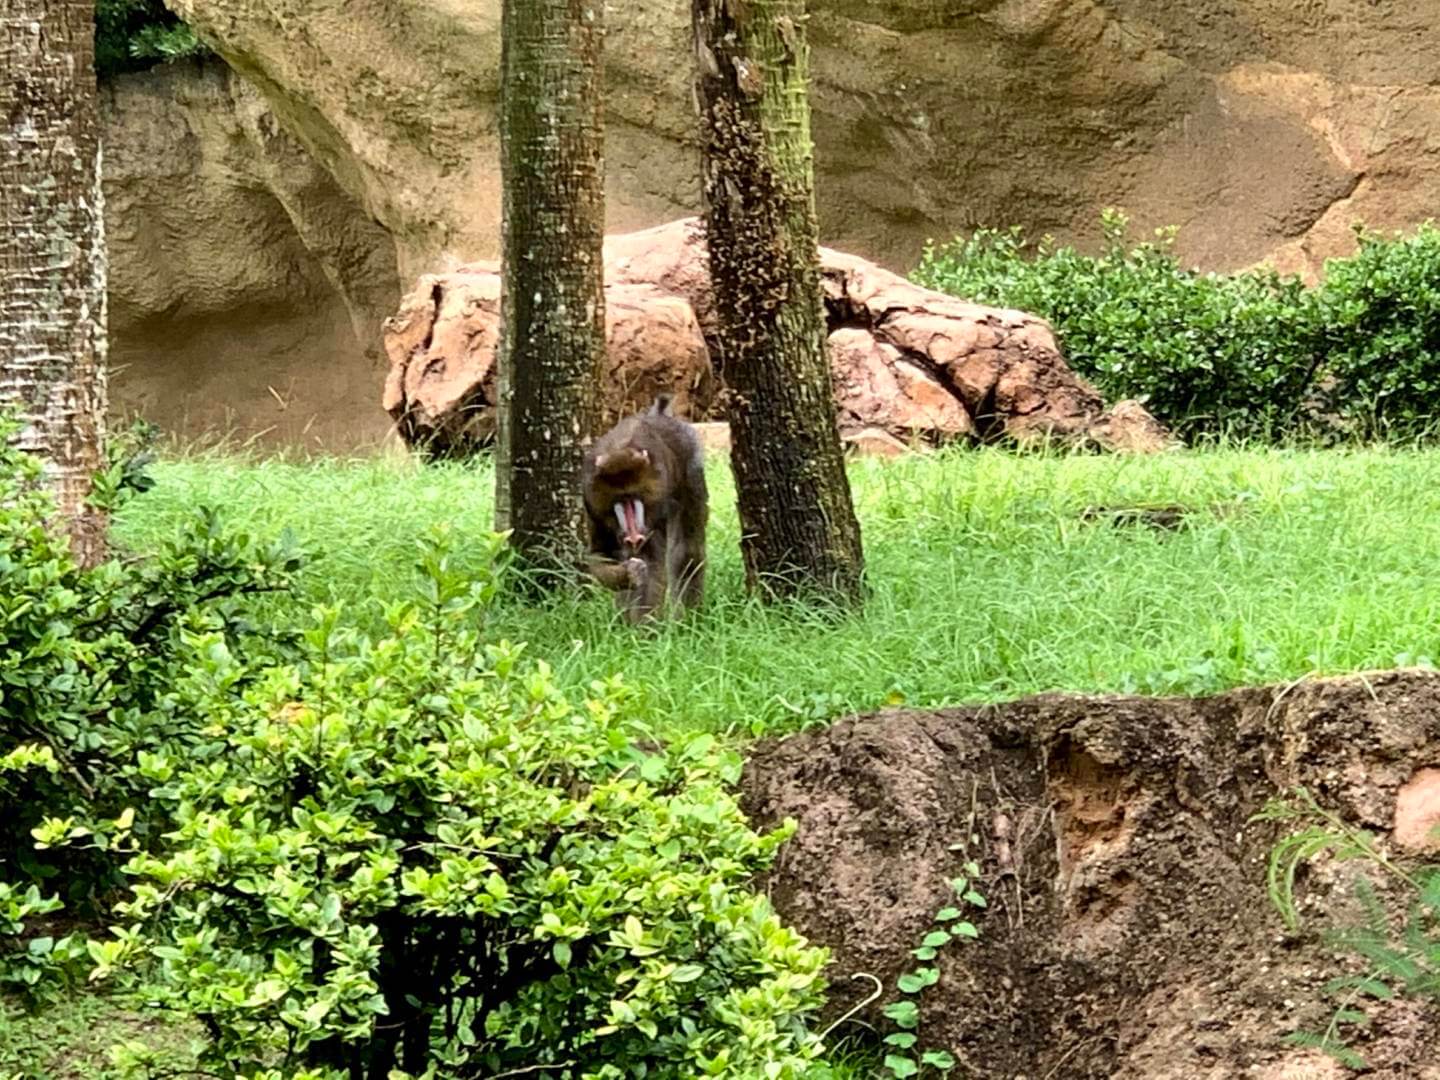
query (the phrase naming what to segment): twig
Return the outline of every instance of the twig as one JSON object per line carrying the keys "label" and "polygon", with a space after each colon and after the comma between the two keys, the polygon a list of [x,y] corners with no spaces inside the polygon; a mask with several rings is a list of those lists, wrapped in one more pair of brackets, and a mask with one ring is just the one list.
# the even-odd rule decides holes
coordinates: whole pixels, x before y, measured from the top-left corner
{"label": "twig", "polygon": [[868,972],[862,972],[851,975],[852,980],[861,979],[868,979],[874,982],[875,986],[874,992],[859,1002],[825,1029],[820,1036],[820,1041],[824,1042],[835,1029],[852,1019],[858,1013],[878,999],[884,992],[884,986],[879,978]]}
{"label": "twig", "polygon": [[561,1062],[528,1066],[493,1074],[489,1080],[500,1080],[500,1078],[516,1076],[548,1070],[556,1070],[576,1065],[575,1059]]}

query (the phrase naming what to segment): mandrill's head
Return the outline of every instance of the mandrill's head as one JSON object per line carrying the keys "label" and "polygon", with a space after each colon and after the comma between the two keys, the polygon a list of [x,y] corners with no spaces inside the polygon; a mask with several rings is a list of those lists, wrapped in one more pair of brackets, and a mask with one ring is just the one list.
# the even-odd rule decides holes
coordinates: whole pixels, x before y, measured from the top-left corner
{"label": "mandrill's head", "polygon": [[658,464],[646,448],[629,444],[599,454],[595,457],[592,484],[593,501],[599,511],[613,512],[619,525],[621,538],[633,549],[641,547],[649,535],[645,513],[646,502],[654,503],[664,489],[664,479]]}

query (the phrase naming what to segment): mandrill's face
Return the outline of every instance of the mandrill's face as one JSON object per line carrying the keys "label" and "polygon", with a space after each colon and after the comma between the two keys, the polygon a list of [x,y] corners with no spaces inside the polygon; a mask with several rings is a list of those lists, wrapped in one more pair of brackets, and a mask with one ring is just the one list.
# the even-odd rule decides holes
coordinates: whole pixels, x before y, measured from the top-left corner
{"label": "mandrill's face", "polygon": [[620,526],[620,536],[632,549],[638,549],[644,542],[647,537],[643,500],[635,496],[628,496],[614,503],[614,512]]}
{"label": "mandrill's face", "polygon": [[628,446],[617,451],[599,455],[595,462],[594,491],[598,509],[608,507],[619,527],[619,536],[632,551],[638,550],[648,538],[652,525],[646,522],[646,498],[660,488],[661,477],[648,451],[643,448]]}

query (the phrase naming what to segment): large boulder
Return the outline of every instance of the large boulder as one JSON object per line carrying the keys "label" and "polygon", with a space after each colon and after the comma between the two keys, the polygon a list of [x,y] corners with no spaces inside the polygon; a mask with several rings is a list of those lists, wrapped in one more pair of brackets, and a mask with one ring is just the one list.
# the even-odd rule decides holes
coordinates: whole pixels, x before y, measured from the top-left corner
{"label": "large boulder", "polygon": [[[405,442],[435,456],[462,456],[491,441],[495,430],[496,359],[500,330],[500,277],[498,265],[480,262],[445,274],[424,275],[385,326],[384,343],[390,366],[381,403],[394,420],[398,436]],[[650,403],[662,391],[674,394],[677,415],[708,416],[714,393],[708,351],[693,310],[685,299],[646,283],[614,282],[605,287],[608,353],[601,398],[602,423],[608,427],[625,414]]]}
{"label": "large boulder", "polygon": [[[1157,450],[1168,444],[1166,433],[1135,403],[1107,412],[1097,392],[1067,367],[1046,322],[1025,313],[970,304],[921,287],[855,256],[822,248],[821,263],[839,427],[843,437],[880,453],[915,443],[936,444],[960,438],[1056,439],[1127,450]],[[697,420],[721,419],[708,346],[714,341],[713,311],[703,226],[694,218],[611,238],[605,244],[609,363],[601,385],[604,424],[646,406],[662,388],[676,394],[676,411]],[[495,264],[476,264],[445,274],[423,276],[386,327],[385,346],[391,365],[383,400],[405,442],[441,454],[467,454],[493,435],[494,363],[499,326],[499,274]]]}
{"label": "large boulder", "polygon": [[[1347,1072],[1322,1056],[1285,1044],[1291,1030],[1325,1031],[1336,1003],[1322,989],[1330,977],[1367,971],[1319,936],[1327,915],[1352,926],[1365,920],[1352,892],[1357,873],[1366,872],[1395,911],[1410,903],[1374,865],[1323,860],[1297,877],[1303,923],[1288,933],[1266,895],[1266,856],[1286,826],[1254,818],[1268,801],[1301,785],[1344,823],[1371,831],[1387,854],[1433,846],[1440,800],[1440,674],[1404,670],[1187,699],[1045,695],[1002,705],[924,712],[899,708],[760,746],[745,769],[746,808],[761,826],[792,817],[799,826],[764,885],[781,913],[810,938],[833,949],[831,1010],[838,1016],[869,995],[877,977],[885,991],[858,1019],[883,1026],[880,1007],[897,997],[896,978],[917,966],[912,951],[956,898],[949,884],[973,859],[987,907],[967,907],[980,938],[953,942],[939,956],[940,979],[920,1000],[925,1045],[954,1052],[962,1075],[983,1080],[1054,1077],[1070,1080],[1340,1080]],[[1357,1037],[1371,1077],[1440,1080],[1440,1004],[1419,992],[1410,1000],[1365,1003],[1374,1023]]]}

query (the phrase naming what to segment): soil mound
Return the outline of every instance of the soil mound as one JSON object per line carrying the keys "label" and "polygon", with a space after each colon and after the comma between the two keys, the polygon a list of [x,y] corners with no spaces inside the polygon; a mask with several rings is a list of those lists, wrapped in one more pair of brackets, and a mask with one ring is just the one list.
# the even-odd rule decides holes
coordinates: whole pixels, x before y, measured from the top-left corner
{"label": "soil mound", "polygon": [[[1289,934],[1266,897],[1265,872],[1269,849],[1286,826],[1250,820],[1276,794],[1303,784],[1323,807],[1378,834],[1383,847],[1418,849],[1440,810],[1440,674],[1407,670],[1236,691],[1200,700],[1046,695],[1003,705],[928,712],[894,709],[760,746],[746,769],[747,807],[760,824],[792,816],[800,825],[766,884],[779,910],[801,930],[834,950],[832,1008],[842,1013],[872,988],[850,976],[868,971],[884,981],[887,994],[862,1017],[881,1026],[879,1006],[896,998],[895,978],[916,966],[910,953],[953,897],[948,882],[968,859],[979,863],[989,907],[978,914],[979,941],[959,941],[941,950],[939,983],[921,997],[922,1041],[955,1054],[961,1075],[980,1078],[1257,1078],[1295,1080],[1349,1075],[1331,1059],[1282,1041],[1294,1029],[1323,1030],[1334,1006],[1320,990],[1327,979],[1356,969],[1321,940],[1328,919],[1308,917]],[[1353,1044],[1376,1077],[1440,1079],[1440,1010],[1404,1000],[1371,1005],[1372,1027]],[[1353,880],[1368,867],[1324,860],[1298,878],[1302,912],[1354,913]]]}

